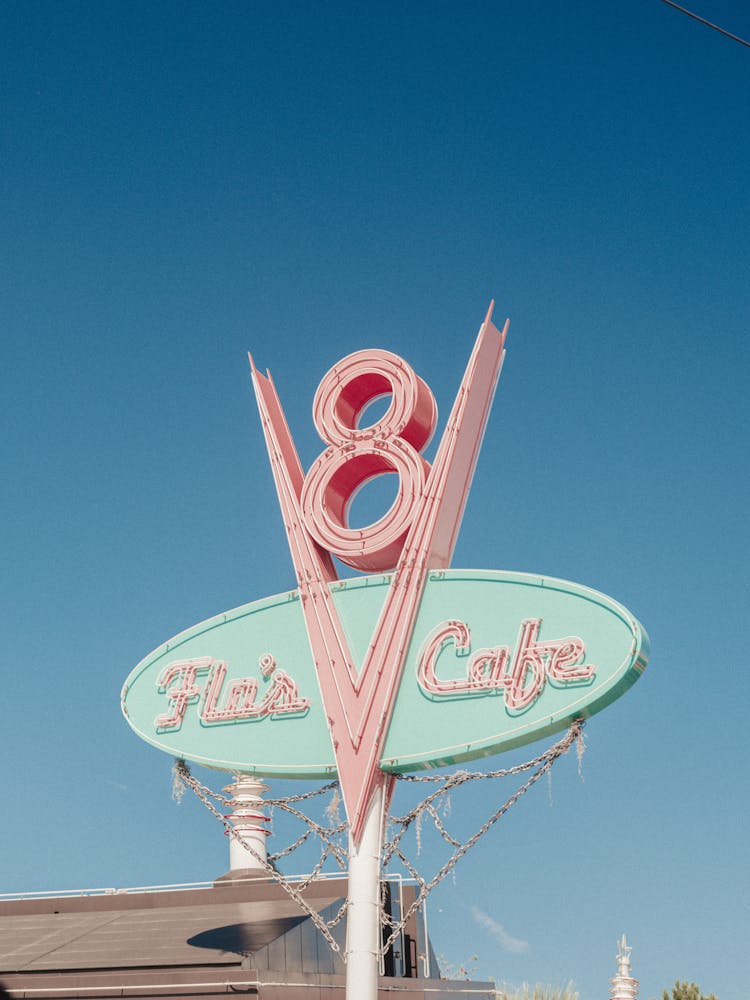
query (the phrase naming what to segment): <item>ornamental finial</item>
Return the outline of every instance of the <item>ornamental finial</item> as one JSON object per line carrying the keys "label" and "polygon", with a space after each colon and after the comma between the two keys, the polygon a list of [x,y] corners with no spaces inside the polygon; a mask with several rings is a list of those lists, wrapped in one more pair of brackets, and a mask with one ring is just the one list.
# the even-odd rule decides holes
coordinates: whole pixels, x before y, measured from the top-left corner
{"label": "ornamental finial", "polygon": [[631,971],[630,958],[632,947],[628,945],[624,932],[621,939],[617,941],[617,960],[618,964],[617,975],[611,980],[610,995],[610,1000],[638,1000],[638,981],[632,977]]}
{"label": "ornamental finial", "polygon": [[629,974],[630,970],[630,956],[632,951],[632,947],[628,946],[625,934],[623,933],[622,937],[617,943],[618,953],[617,951],[618,969],[618,974]]}

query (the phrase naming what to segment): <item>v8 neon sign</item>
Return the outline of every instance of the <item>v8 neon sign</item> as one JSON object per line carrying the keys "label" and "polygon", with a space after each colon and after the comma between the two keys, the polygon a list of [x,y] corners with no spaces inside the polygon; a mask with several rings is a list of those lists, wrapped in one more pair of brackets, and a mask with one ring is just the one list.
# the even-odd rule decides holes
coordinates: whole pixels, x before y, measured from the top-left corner
{"label": "v8 neon sign", "polygon": [[[491,304],[470,358],[432,466],[421,455],[434,430],[438,414],[431,391],[404,360],[386,351],[355,352],[336,364],[321,381],[313,405],[314,424],[327,446],[305,477],[270,373],[260,374],[250,357],[254,388],[299,589],[304,619],[335,753],[336,763],[353,840],[359,842],[371,794],[388,780],[379,763],[428,572],[449,567],[503,358],[508,321],[501,333],[493,324]],[[337,579],[332,554],[351,567],[367,572],[395,570],[363,664],[355,664],[328,585]],[[383,518],[363,529],[352,529],[347,522],[348,505],[358,488],[376,475],[396,472],[400,480],[396,499]],[[370,427],[358,427],[358,418],[371,400],[390,393],[391,403],[383,418]]]}

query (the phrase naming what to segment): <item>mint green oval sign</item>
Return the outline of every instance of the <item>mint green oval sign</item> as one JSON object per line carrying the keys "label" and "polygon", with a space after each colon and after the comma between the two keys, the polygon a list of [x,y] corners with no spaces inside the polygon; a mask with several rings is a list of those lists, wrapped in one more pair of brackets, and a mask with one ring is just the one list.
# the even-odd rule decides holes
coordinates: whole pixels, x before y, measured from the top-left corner
{"label": "mint green oval sign", "polygon": [[[431,573],[422,598],[380,766],[386,770],[404,771],[451,764],[497,753],[553,733],[604,708],[631,686],[644,670],[648,656],[648,636],[626,608],[596,591],[566,581],[508,572],[453,569]],[[130,725],[141,738],[173,755],[185,757],[208,767],[280,777],[322,778],[335,774],[335,762],[297,590],[243,606],[188,629],[151,653],[132,672],[122,690],[122,709]],[[330,586],[355,661],[362,662],[375,627],[391,575],[344,580]]]}

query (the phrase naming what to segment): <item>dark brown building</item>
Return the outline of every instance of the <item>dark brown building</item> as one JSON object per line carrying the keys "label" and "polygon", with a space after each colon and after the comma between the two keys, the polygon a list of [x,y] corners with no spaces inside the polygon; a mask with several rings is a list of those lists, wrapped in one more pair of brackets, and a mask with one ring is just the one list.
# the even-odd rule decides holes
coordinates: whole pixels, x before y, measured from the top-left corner
{"label": "dark brown building", "polygon": [[[276,882],[263,878],[241,880],[226,878],[206,887],[141,891],[106,891],[90,894],[0,900],[0,980],[13,998],[137,998],[249,996],[270,1000],[344,1000],[345,970],[340,954],[331,949],[313,923]],[[386,957],[379,987],[379,1000],[488,1000],[495,995],[490,983],[441,980],[422,920],[411,919],[398,943]],[[304,894],[312,907],[326,916],[336,914],[347,891],[344,878],[313,882]],[[394,890],[394,905],[410,903],[414,889],[407,885]],[[334,931],[343,952],[344,920]]]}

